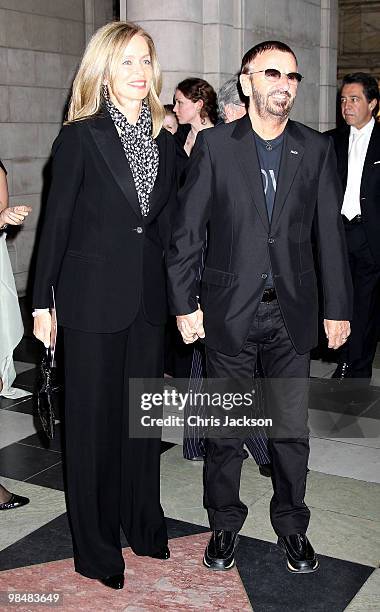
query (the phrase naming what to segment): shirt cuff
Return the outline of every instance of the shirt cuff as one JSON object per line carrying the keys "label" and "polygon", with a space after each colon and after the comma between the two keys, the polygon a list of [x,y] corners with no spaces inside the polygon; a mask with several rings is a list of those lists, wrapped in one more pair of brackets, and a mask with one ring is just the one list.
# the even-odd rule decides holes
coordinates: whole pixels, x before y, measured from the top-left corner
{"label": "shirt cuff", "polygon": [[32,311],[32,316],[35,317],[39,315],[44,313],[49,312],[49,308],[37,308],[39,309],[34,309],[33,313]]}

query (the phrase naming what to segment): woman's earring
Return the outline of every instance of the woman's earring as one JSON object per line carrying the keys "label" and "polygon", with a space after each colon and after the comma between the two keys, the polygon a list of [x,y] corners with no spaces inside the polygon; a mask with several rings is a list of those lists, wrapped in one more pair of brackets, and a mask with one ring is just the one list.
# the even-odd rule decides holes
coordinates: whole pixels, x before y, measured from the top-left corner
{"label": "woman's earring", "polygon": [[204,125],[206,124],[206,120],[203,116],[203,118],[201,118],[201,124]]}
{"label": "woman's earring", "polygon": [[108,86],[105,84],[103,84],[103,94],[104,98],[108,100],[109,99],[109,95]]}

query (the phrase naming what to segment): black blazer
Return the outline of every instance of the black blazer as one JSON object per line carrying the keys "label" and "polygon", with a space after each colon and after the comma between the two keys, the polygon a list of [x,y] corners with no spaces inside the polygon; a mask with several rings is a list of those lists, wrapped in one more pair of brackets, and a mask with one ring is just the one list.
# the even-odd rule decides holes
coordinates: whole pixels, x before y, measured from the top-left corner
{"label": "black blazer", "polygon": [[[380,124],[375,123],[368,147],[363,169],[360,190],[361,210],[362,214],[363,226],[366,233],[369,246],[373,255],[380,267],[380,242],[379,238],[380,226]],[[346,125],[339,129],[332,130],[328,133],[332,136],[337,157],[338,165],[338,169],[344,191],[346,187],[348,167],[348,151],[350,128]]]}
{"label": "black blazer", "polygon": [[179,206],[174,225],[171,251],[169,257],[169,293],[172,312],[179,315],[196,310],[198,289],[195,278],[208,224],[208,249],[201,290],[201,303],[205,317],[206,345],[233,356],[241,350],[262,296],[268,271],[271,267],[280,306],[291,339],[298,353],[308,352],[318,342],[318,295],[311,240],[311,229],[314,221],[324,293],[324,318],[338,320],[351,319],[352,290],[340,210],[342,196],[333,147],[330,139],[301,124],[289,120],[286,129],[272,222],[269,223],[253,131],[248,114],[240,120],[203,131],[198,136],[190,161],[186,183],[178,194]]}
{"label": "black blazer", "polygon": [[127,328],[134,319],[141,303],[147,320],[153,324],[164,324],[167,313],[166,282],[164,247],[168,240],[170,231],[168,219],[170,202],[175,202],[175,149],[173,137],[164,129],[156,139],[159,149],[159,169],[155,185],[150,197],[150,211],[148,217],[142,217],[132,174],[116,129],[107,111],[98,117],[76,122],[63,127],[53,146],[53,171],[44,224],[38,253],[33,303],[35,308],[51,305],[51,286],[55,286],[58,321],[63,326],[89,332],[114,332]]}

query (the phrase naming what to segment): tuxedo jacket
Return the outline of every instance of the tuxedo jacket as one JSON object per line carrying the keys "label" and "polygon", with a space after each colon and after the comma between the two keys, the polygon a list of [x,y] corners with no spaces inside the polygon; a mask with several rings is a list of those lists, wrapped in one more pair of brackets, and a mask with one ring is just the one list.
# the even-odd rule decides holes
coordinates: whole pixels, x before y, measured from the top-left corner
{"label": "tuxedo jacket", "polygon": [[114,123],[106,110],[99,116],[65,125],[52,146],[52,180],[38,253],[33,303],[36,308],[51,306],[51,286],[55,287],[58,321],[61,325],[87,332],[115,332],[127,328],[133,321],[141,305],[148,321],[153,324],[164,324],[167,313],[166,276],[164,249],[170,233],[168,208],[175,197],[175,152],[174,139],[166,130],[162,130],[156,140],[159,150],[159,168],[154,188],[150,196],[150,211],[147,217],[142,216],[131,170]]}
{"label": "tuxedo jacket", "polygon": [[[373,128],[366,155],[362,175],[360,189],[360,199],[362,219],[363,226],[366,233],[369,246],[373,256],[380,267],[380,242],[379,238],[380,226],[380,125],[376,122]],[[347,125],[341,128],[327,132],[332,136],[337,157],[339,175],[342,183],[343,191],[345,190],[347,181],[348,165],[348,152],[350,129]]]}
{"label": "tuxedo jacket", "polygon": [[271,223],[268,217],[260,169],[251,122],[247,115],[240,120],[203,131],[198,136],[189,164],[186,182],[178,194],[178,210],[175,218],[169,260],[169,293],[172,312],[178,315],[196,311],[199,292],[196,277],[201,249],[208,230],[208,247],[200,293],[200,300],[205,319],[206,345],[229,355],[236,355],[241,351],[262,297],[268,272],[271,268],[279,303],[287,330],[297,352],[305,353],[318,343],[318,294],[311,238],[313,223],[318,247],[324,295],[323,317],[335,320],[348,320],[352,314],[352,289],[345,245],[345,238],[340,212],[342,193],[333,146],[329,138],[301,124],[291,121],[286,126],[274,208]]}

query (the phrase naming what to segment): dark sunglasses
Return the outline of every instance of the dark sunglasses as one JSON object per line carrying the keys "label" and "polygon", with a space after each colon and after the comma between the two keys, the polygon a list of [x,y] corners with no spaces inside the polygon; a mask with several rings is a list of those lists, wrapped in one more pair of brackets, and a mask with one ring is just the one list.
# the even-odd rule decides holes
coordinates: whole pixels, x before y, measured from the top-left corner
{"label": "dark sunglasses", "polygon": [[291,83],[300,83],[303,77],[299,72],[282,73],[276,69],[269,68],[269,69],[262,70],[253,72],[248,72],[249,75],[260,73],[264,73],[265,79],[272,82],[276,82],[280,80],[283,73]]}

